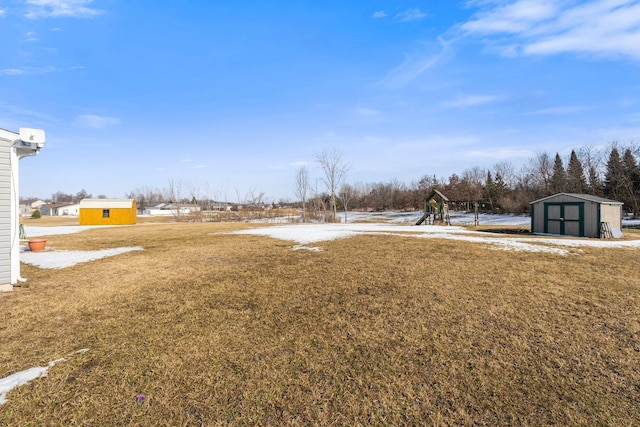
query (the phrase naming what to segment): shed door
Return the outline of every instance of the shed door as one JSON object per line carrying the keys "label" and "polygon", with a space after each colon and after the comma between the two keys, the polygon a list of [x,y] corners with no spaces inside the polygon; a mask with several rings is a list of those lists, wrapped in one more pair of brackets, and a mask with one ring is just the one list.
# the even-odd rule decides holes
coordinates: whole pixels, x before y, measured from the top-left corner
{"label": "shed door", "polygon": [[554,234],[584,237],[584,202],[568,202],[566,203],[545,203],[545,233]]}

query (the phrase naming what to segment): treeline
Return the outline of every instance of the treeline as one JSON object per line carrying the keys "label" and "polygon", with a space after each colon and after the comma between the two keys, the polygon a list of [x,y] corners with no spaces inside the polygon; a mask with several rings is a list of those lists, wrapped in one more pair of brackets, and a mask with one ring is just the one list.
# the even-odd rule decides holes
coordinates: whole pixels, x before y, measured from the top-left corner
{"label": "treeline", "polygon": [[[517,171],[508,161],[499,162],[489,169],[474,167],[442,179],[428,174],[416,181],[404,183],[394,179],[387,182],[345,184],[350,165],[344,163],[338,151],[320,153],[316,158],[323,172],[320,181],[325,184],[325,191],[312,190],[308,167],[301,167],[297,172],[295,186],[296,202],[284,199],[278,201],[270,200],[265,193],[252,189],[242,196],[237,190],[231,196],[225,187],[196,186],[180,180],[170,180],[167,188],[137,188],[124,196],[135,199],[140,210],[153,203],[165,202],[199,204],[206,211],[221,210],[229,206],[260,210],[276,207],[297,207],[302,209],[304,218],[335,221],[335,210],[398,211],[423,210],[425,196],[433,189],[439,190],[449,198],[453,209],[472,209],[474,202],[478,202],[482,212],[528,214],[531,201],[561,192],[582,193],[623,202],[625,211],[640,218],[640,144],[623,145],[614,142],[602,150],[591,146],[575,149],[564,159],[557,153],[540,152]],[[83,189],[78,194],[53,193],[49,203],[74,203],[92,196]]]}
{"label": "treeline", "polygon": [[[339,201],[348,200],[348,209],[379,211],[392,210],[419,210],[423,208],[424,198],[433,188],[443,192],[459,209],[469,209],[476,200],[485,212],[506,213],[528,213],[530,202],[559,192],[582,193],[623,202],[625,211],[638,215],[640,210],[640,145],[623,146],[614,143],[604,150],[588,147],[572,150],[568,158],[564,159],[557,153],[553,155],[547,152],[539,153],[517,172],[509,162],[500,162],[490,169],[475,167],[444,179],[426,175],[419,180],[408,184],[394,180],[387,182],[360,184],[343,184],[338,194]],[[339,203],[339,208],[344,208],[344,203]],[[315,197],[326,198],[326,194]]]}

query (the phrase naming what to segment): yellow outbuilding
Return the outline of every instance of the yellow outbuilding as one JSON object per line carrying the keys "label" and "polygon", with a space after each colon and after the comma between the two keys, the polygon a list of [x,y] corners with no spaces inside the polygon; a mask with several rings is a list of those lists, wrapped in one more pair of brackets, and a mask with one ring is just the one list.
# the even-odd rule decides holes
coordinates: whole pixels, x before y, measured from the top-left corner
{"label": "yellow outbuilding", "polygon": [[79,225],[125,225],[136,224],[137,220],[137,208],[135,199],[84,199],[80,202],[79,211]]}

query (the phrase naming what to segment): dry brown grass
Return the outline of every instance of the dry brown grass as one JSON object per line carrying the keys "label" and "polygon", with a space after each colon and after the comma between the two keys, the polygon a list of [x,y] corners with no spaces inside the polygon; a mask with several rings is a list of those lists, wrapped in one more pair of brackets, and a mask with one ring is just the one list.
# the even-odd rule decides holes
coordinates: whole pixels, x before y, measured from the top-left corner
{"label": "dry brown grass", "polygon": [[[60,270],[42,270],[24,265],[22,275],[29,278],[30,287],[0,295],[0,377],[66,356],[68,360],[51,368],[48,376],[11,391],[8,403],[0,407],[0,425],[181,425],[639,425],[640,419],[640,263],[637,250],[585,249],[582,254],[563,257],[547,254],[492,251],[479,244],[386,236],[365,236],[322,243],[323,252],[292,251],[286,242],[255,236],[228,235],[223,232],[250,225],[218,224],[158,224],[91,230],[76,235],[52,236],[48,245],[61,249],[88,249],[140,245],[146,249]],[[143,405],[134,403],[137,393],[147,396]],[[70,355],[83,347],[89,352]]]}
{"label": "dry brown grass", "polygon": [[58,216],[52,216],[44,215],[40,218],[20,217],[20,222],[27,226],[69,226],[78,225],[79,221],[78,217]]}

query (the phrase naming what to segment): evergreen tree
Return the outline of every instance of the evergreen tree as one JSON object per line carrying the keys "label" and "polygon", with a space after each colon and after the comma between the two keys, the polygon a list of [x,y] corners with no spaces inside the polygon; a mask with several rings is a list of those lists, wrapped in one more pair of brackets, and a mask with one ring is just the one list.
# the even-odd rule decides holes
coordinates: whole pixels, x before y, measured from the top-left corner
{"label": "evergreen tree", "polygon": [[502,207],[502,199],[507,195],[508,191],[508,187],[505,182],[502,176],[499,172],[496,172],[494,183],[494,192],[498,207]]}
{"label": "evergreen tree", "polygon": [[589,177],[588,194],[596,196],[603,196],[603,185],[600,179],[600,177],[594,165],[589,166]]}
{"label": "evergreen tree", "polygon": [[605,179],[603,187],[604,196],[614,200],[619,200],[621,195],[624,179],[624,175],[622,161],[618,149],[614,146],[611,150],[608,161],[607,160]]}
{"label": "evergreen tree", "polygon": [[567,191],[573,193],[577,193],[581,194],[587,191],[587,185],[582,164],[578,158],[574,150],[572,150],[567,170]]}
{"label": "evergreen tree", "polygon": [[639,204],[640,192],[640,169],[632,152],[629,148],[627,148],[622,159],[622,170],[623,176],[622,189],[622,200],[630,211],[637,215],[640,208]]}
{"label": "evergreen tree", "polygon": [[490,171],[488,171],[487,176],[483,190],[483,200],[487,201],[492,211],[496,208],[496,204],[495,183],[494,182]]}
{"label": "evergreen tree", "polygon": [[563,164],[562,160],[558,153],[556,153],[555,162],[554,161],[553,172],[550,184],[550,189],[553,194],[563,192],[565,192],[567,187],[567,175],[565,170]]}

